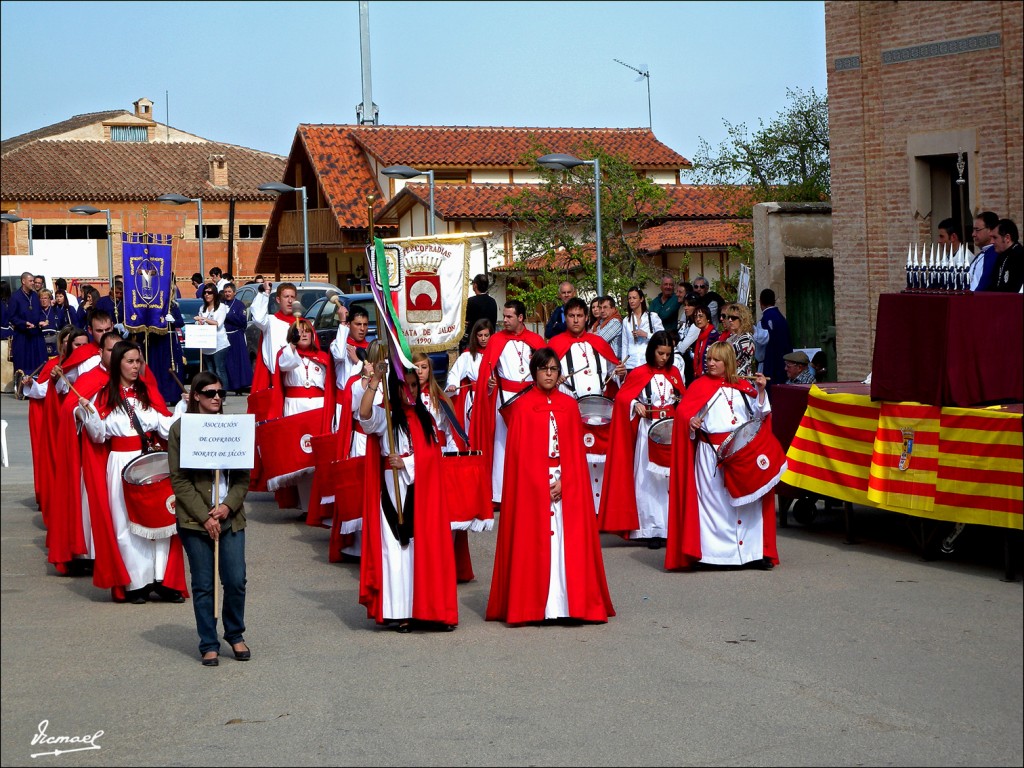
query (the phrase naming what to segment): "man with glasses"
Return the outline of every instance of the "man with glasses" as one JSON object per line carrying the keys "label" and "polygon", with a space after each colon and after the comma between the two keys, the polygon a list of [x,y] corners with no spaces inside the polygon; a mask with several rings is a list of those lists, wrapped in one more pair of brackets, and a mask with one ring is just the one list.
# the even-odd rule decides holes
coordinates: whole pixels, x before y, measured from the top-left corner
{"label": "man with glasses", "polygon": [[810,366],[810,360],[805,352],[798,350],[783,356],[785,371],[787,377],[786,384],[811,384],[815,383],[816,379],[814,371]]}
{"label": "man with glasses", "polygon": [[969,267],[970,287],[971,291],[987,291],[993,289],[993,276],[998,255],[994,250],[993,240],[999,220],[998,215],[991,211],[984,211],[976,216],[973,221],[972,238],[975,247],[980,250]]}
{"label": "man with glasses", "polygon": [[698,276],[693,283],[694,291],[701,299],[711,312],[711,325],[716,328],[720,325],[720,310],[725,304],[723,297],[716,292],[710,290],[710,285],[707,279],[703,276]]}

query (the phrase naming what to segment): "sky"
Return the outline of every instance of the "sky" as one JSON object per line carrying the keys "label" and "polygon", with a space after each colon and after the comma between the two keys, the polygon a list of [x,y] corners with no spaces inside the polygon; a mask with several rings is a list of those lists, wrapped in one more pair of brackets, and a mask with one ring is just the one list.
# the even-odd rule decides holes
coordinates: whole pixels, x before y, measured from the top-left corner
{"label": "sky", "polygon": [[[756,128],[759,118],[768,121],[787,106],[787,87],[826,93],[824,2],[408,2],[373,0],[368,3],[373,102],[379,106],[379,124],[605,128],[647,127],[650,123],[658,140],[691,159],[701,137],[715,147],[727,137],[723,120]],[[287,155],[299,123],[353,124],[362,98],[359,2],[28,2],[0,1],[0,137],[5,139],[85,113],[131,108],[139,97],[152,99],[155,119],[207,139]],[[651,73],[645,80],[616,60]]]}

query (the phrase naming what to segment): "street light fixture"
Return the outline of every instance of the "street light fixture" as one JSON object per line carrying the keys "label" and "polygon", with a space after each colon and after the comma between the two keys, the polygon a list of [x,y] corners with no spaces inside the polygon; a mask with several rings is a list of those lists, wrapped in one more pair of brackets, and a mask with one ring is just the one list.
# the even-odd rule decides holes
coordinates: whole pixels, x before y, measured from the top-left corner
{"label": "street light fixture", "polygon": [[193,202],[197,204],[197,208],[199,240],[199,271],[205,281],[207,277],[204,266],[204,244],[205,234],[203,225],[202,202],[202,198],[192,198],[182,195],[174,193],[158,196],[157,201],[169,203],[177,205],[181,205]]}
{"label": "street light fixture", "polygon": [[279,195],[292,192],[301,192],[303,223],[304,280],[309,283],[310,279],[309,246],[307,214],[307,192],[305,186],[296,187],[280,182],[271,182],[263,184],[258,187],[259,191],[270,192]]}
{"label": "street light fixture", "polygon": [[90,205],[81,205],[69,209],[70,212],[82,215],[94,215],[98,213],[104,213],[106,217],[108,269],[108,278],[111,296],[113,294],[114,283],[113,262],[112,231],[111,224],[111,213],[110,209],[99,209]]}
{"label": "street light fixture", "polygon": [[409,179],[424,175],[428,176],[429,192],[429,234],[433,236],[435,233],[435,210],[434,195],[435,187],[434,170],[427,170],[423,171],[404,165],[395,165],[384,168],[381,172],[388,177],[397,178]]}
{"label": "street light fixture", "polygon": [[603,288],[602,244],[601,227],[600,182],[599,157],[589,160],[581,160],[571,155],[556,153],[544,155],[536,160],[539,165],[550,170],[566,170],[583,165],[593,165],[594,177],[595,201],[596,272],[598,296],[604,295]]}
{"label": "street light fixture", "polygon": [[28,255],[33,256],[33,241],[32,230],[33,222],[32,218],[23,218],[11,213],[0,214],[0,218],[4,223],[14,224],[26,221],[28,224]]}

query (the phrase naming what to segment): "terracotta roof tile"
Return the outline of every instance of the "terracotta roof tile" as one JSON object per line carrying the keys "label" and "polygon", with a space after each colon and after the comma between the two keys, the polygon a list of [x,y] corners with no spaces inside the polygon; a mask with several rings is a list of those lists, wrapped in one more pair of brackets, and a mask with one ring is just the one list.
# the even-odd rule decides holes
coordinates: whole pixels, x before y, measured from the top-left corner
{"label": "terracotta roof tile", "polygon": [[91,125],[124,116],[132,116],[133,113],[123,109],[81,114],[57,123],[3,140],[0,144],[0,154],[4,155],[24,145],[53,136],[57,136]]}
{"label": "terracotta roof tile", "polygon": [[752,228],[750,219],[736,220],[674,221],[645,229],[642,234],[638,247],[641,251],[654,252],[668,248],[732,247],[751,236]]}
{"label": "terracotta roof tile", "polygon": [[576,153],[587,142],[598,145],[610,153],[623,155],[635,165],[653,169],[678,169],[691,166],[688,160],[658,140],[649,128],[539,128],[517,127],[427,126],[316,126],[348,130],[366,151],[383,165],[403,164],[429,168],[530,167],[521,160],[535,142],[555,152]]}
{"label": "terracotta roof tile", "polygon": [[352,137],[348,126],[299,125],[298,132],[321,189],[342,228],[364,229],[367,225],[366,195],[375,194],[379,202],[375,205],[375,210],[382,210],[384,197],[380,188],[371,172],[363,151]]}
{"label": "terracotta roof tile", "polygon": [[[274,196],[257,191],[257,185],[282,178],[286,159],[280,156],[232,145],[213,143],[173,143],[66,141],[35,141],[3,156],[0,194],[4,199],[53,201],[68,200],[116,201],[153,200],[161,194],[174,193],[211,200],[269,200]],[[209,155],[224,155],[227,161],[229,187],[214,187],[209,181]]]}

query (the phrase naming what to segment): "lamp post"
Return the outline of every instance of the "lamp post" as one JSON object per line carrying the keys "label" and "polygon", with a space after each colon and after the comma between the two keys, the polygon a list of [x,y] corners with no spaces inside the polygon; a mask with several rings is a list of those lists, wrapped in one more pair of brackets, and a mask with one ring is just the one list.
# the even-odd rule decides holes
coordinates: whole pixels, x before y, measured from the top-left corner
{"label": "lamp post", "polygon": [[87,205],[81,205],[69,209],[70,212],[83,215],[94,215],[98,213],[104,213],[106,217],[108,269],[108,278],[111,296],[113,294],[114,283],[113,262],[112,235],[111,224],[111,213],[110,209],[98,209],[93,206]]}
{"label": "lamp post", "polygon": [[4,223],[15,224],[24,221],[28,222],[28,255],[33,256],[33,241],[32,230],[33,222],[32,218],[23,218],[11,213],[0,214],[0,218]]}
{"label": "lamp post", "polygon": [[301,192],[303,223],[303,244],[304,266],[304,281],[309,282],[310,278],[309,247],[307,213],[307,192],[305,186],[294,187],[280,182],[271,182],[263,184],[258,187],[260,191],[273,193],[278,195],[293,192]]}
{"label": "lamp post", "polygon": [[204,244],[205,234],[203,226],[202,203],[202,198],[192,198],[182,195],[174,193],[162,195],[156,199],[160,202],[165,202],[180,205],[192,202],[197,203],[197,209],[199,241],[199,271],[205,281],[207,277],[204,266]]}
{"label": "lamp post", "polygon": [[583,165],[593,165],[594,176],[595,206],[596,268],[597,292],[599,296],[604,295],[603,287],[602,243],[601,228],[600,180],[599,157],[591,160],[582,160],[570,155],[557,153],[542,156],[536,161],[539,165],[550,170],[566,170]]}
{"label": "lamp post", "polygon": [[428,177],[429,191],[429,235],[435,235],[435,210],[434,195],[435,187],[434,170],[427,170],[423,171],[404,165],[395,165],[384,168],[381,172],[388,177],[395,178],[411,179],[417,176],[425,175]]}

